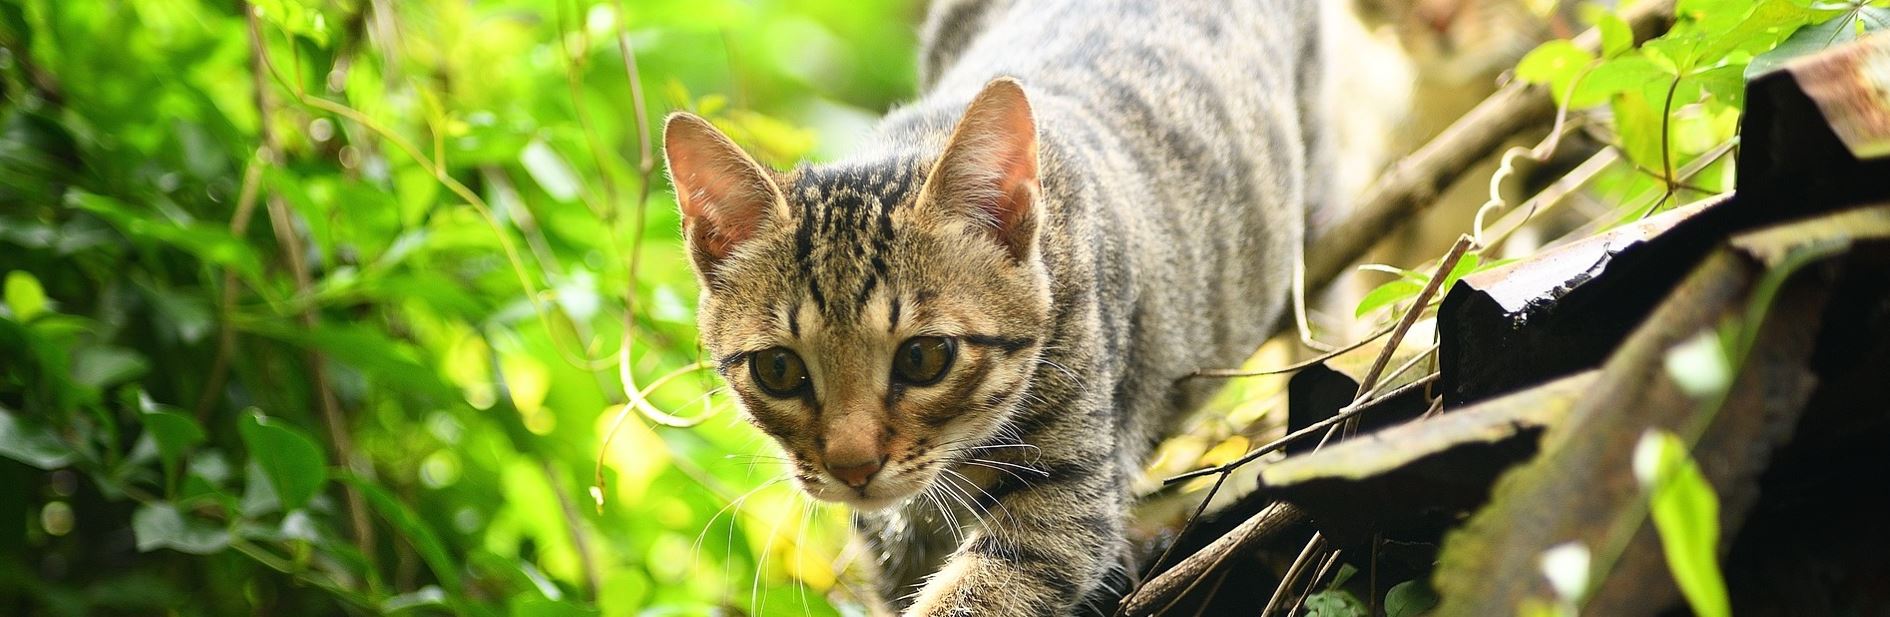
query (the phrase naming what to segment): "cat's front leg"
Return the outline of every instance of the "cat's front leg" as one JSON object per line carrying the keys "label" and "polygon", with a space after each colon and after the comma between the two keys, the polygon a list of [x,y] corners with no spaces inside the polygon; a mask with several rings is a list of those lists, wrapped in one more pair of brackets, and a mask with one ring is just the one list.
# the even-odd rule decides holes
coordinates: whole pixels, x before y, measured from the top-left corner
{"label": "cat's front leg", "polygon": [[990,491],[998,496],[982,518],[984,522],[965,539],[943,569],[933,576],[906,615],[918,617],[1048,616],[1070,614],[1118,568],[1126,545],[1123,526],[1126,489],[1104,461],[1073,466],[1052,466],[1048,477],[999,484]]}

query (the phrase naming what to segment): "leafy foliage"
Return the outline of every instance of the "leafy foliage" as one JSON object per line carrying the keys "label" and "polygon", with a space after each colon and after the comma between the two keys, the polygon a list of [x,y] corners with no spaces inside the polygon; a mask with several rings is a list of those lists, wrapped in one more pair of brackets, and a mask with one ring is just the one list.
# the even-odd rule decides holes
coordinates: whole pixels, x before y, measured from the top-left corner
{"label": "leafy foliage", "polygon": [[[696,361],[692,277],[680,252],[675,207],[645,141],[668,110],[694,109],[776,164],[842,151],[864,123],[913,91],[915,2],[522,0],[496,2],[344,0],[135,0],[113,3],[25,0],[0,4],[0,476],[0,518],[22,533],[0,534],[0,612],[11,614],[212,613],[701,614],[732,606],[756,614],[833,614],[830,599],[849,597],[831,572],[844,538],[842,512],[805,505],[764,457],[765,442],[727,413],[686,431],[655,426],[633,415],[605,450],[604,433],[627,399],[614,367],[627,324],[634,336],[626,357],[641,383]],[[707,375],[683,375],[648,395],[660,409],[726,406]],[[598,457],[606,463],[601,511],[585,495]],[[627,70],[633,58],[644,107],[637,109]]]}

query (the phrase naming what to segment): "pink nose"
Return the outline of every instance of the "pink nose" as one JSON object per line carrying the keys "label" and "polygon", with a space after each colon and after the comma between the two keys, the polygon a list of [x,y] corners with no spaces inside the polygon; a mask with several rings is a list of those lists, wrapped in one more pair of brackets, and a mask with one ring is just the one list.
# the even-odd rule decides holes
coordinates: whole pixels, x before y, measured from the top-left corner
{"label": "pink nose", "polygon": [[850,487],[860,488],[866,485],[881,468],[883,459],[869,460],[851,464],[844,464],[838,461],[831,461],[827,462],[827,468],[830,473]]}

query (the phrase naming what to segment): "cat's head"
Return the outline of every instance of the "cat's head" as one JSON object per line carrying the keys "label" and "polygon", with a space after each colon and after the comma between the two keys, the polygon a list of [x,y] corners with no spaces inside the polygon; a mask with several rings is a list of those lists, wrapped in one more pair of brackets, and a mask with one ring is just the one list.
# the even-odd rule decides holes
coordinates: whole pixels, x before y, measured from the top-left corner
{"label": "cat's head", "polygon": [[1043,225],[1035,123],[1024,90],[1013,80],[993,81],[974,99],[942,145],[778,174],[753,160],[705,120],[681,113],[670,116],[664,136],[669,172],[681,206],[685,239],[702,289],[698,312],[702,341],[750,420],[786,451],[800,487],[816,498],[873,510],[898,503],[928,487],[954,459],[992,441],[1016,412],[1049,334],[1050,291],[1038,236]]}

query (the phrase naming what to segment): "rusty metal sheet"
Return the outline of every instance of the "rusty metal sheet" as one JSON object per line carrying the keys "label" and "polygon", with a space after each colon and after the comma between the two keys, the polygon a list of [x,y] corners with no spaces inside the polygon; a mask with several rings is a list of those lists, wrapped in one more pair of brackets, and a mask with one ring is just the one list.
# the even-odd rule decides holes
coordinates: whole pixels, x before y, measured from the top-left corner
{"label": "rusty metal sheet", "polygon": [[1786,66],[1804,91],[1817,106],[1836,135],[1857,158],[1864,159],[1890,156],[1890,33],[1880,33],[1831,51],[1795,60]]}

